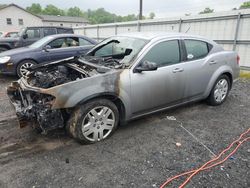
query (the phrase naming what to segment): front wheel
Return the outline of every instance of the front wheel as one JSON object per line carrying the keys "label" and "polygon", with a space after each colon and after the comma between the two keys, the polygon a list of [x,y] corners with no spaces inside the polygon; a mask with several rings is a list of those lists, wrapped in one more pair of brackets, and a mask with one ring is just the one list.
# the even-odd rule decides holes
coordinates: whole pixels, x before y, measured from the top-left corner
{"label": "front wheel", "polygon": [[116,128],[118,124],[119,120],[119,113],[117,108],[115,104],[107,99],[97,99],[89,102],[81,106],[74,111],[70,119],[66,128],[72,137],[73,136],[76,140],[82,143],[94,143],[105,139],[112,135]]}
{"label": "front wheel", "polygon": [[230,90],[230,86],[231,84],[229,79],[227,75],[221,75],[216,81],[214,85],[208,98],[207,99],[208,104],[214,106],[216,106],[222,104],[226,99],[228,95]]}
{"label": "front wheel", "polygon": [[22,62],[18,64],[17,69],[17,75],[20,77],[24,77],[26,76],[28,72],[27,68],[31,68],[29,67],[33,66],[37,64],[35,61],[31,60],[26,60],[22,61]]}

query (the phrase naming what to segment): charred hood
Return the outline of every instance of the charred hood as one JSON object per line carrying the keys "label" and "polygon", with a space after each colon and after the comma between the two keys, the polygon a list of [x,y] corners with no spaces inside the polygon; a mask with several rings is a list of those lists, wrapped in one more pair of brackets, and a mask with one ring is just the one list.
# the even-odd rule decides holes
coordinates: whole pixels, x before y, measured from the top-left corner
{"label": "charred hood", "polygon": [[58,61],[45,63],[33,66],[28,69],[29,73],[26,78],[28,83],[32,86],[43,88],[48,88],[52,87],[73,81],[79,80],[99,74],[103,74],[113,69],[123,68],[117,64],[120,62],[113,62],[113,60],[109,58],[108,59],[102,58],[92,58],[72,57]]}

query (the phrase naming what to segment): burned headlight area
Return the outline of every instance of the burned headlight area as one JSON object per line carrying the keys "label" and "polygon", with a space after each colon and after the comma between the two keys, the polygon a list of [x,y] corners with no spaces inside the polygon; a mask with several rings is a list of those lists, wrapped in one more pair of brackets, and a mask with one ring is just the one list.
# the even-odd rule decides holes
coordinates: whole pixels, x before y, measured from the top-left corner
{"label": "burned headlight area", "polygon": [[36,127],[37,126],[45,133],[50,130],[63,127],[64,125],[64,121],[61,110],[57,109],[53,109],[51,108],[55,99],[55,97],[50,95],[28,90],[23,90],[19,87],[16,87],[12,85],[8,89],[8,94],[12,103],[15,107],[16,109],[16,113],[20,123],[20,127],[24,127],[28,120],[37,123]]}

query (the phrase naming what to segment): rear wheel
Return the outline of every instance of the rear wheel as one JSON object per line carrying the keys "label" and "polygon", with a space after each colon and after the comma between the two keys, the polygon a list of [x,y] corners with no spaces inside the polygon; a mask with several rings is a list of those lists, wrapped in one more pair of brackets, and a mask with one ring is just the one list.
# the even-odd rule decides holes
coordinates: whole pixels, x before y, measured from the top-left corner
{"label": "rear wheel", "polygon": [[89,102],[81,106],[74,111],[70,119],[66,128],[72,137],[82,143],[94,143],[105,139],[112,135],[116,128],[118,124],[119,120],[119,113],[116,105],[112,102],[106,99],[97,99]]}
{"label": "rear wheel", "polygon": [[230,84],[231,86],[230,80],[227,75],[221,75],[216,81],[210,94],[208,98],[207,99],[208,104],[214,106],[216,106],[222,104],[226,99],[229,93],[230,89]]}
{"label": "rear wheel", "polygon": [[18,64],[17,69],[17,75],[20,77],[26,76],[28,72],[27,68],[31,68],[29,67],[33,66],[37,64],[35,61],[31,60],[26,60],[22,61],[22,62]]}

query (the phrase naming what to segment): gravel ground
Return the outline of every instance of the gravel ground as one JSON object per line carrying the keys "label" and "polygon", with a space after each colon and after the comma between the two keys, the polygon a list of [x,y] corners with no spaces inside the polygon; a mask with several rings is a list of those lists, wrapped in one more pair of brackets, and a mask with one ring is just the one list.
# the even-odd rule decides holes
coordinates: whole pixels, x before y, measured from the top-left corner
{"label": "gravel ground", "polygon": [[[0,187],[31,187],[35,188],[54,187],[117,187],[159,187],[167,178],[202,165],[225,148],[244,131],[250,128],[250,80],[240,79],[234,86],[227,100],[223,105],[216,107],[210,107],[201,102],[158,113],[132,122],[125,126],[119,127],[115,134],[109,139],[93,145],[80,145],[68,137],[62,129],[45,136],[38,134],[30,128],[19,129],[12,109],[5,98],[5,94],[0,94]],[[187,187],[250,187],[250,141],[243,144],[235,155],[223,164],[200,173],[193,178]],[[6,86],[14,78],[6,78],[0,77],[0,93],[4,92]],[[183,178],[168,187],[175,187],[185,180]],[[170,120],[172,115],[177,120]],[[182,146],[175,146],[179,142]]]}

